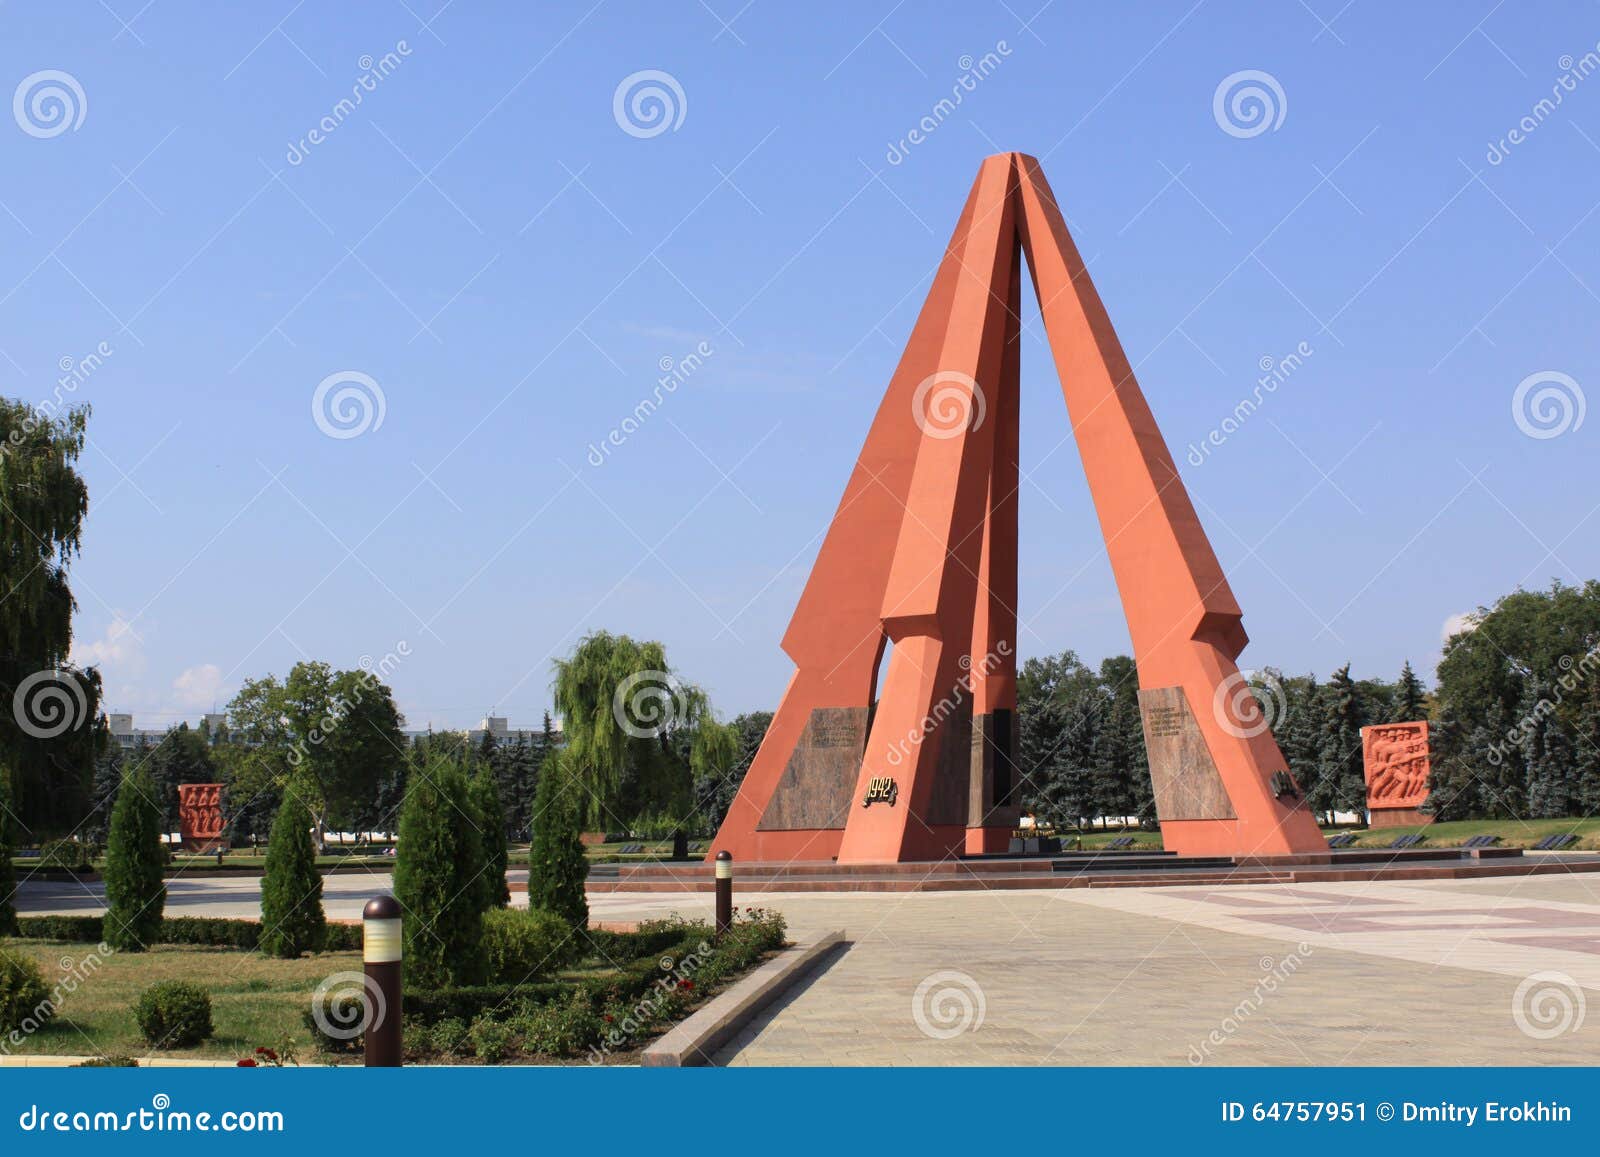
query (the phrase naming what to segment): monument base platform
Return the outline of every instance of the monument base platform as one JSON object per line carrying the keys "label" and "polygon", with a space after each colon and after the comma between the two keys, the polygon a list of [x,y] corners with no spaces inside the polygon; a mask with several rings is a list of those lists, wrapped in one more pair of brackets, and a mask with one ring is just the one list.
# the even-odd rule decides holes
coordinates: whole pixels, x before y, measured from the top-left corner
{"label": "monument base platform", "polygon": [[1369,828],[1383,828],[1427,825],[1434,822],[1434,817],[1423,813],[1416,808],[1369,808]]}
{"label": "monument base platform", "polygon": [[[1255,857],[1183,856],[1162,852],[1083,852],[1044,857],[1012,856],[975,856],[935,861],[844,865],[831,862],[747,862],[734,864],[735,893],[794,892],[907,892],[1339,882],[1384,879],[1403,881],[1600,872],[1600,855],[1588,854],[1524,856],[1520,848],[1369,849]],[[585,887],[590,894],[712,892],[713,866],[705,863],[594,864]]]}

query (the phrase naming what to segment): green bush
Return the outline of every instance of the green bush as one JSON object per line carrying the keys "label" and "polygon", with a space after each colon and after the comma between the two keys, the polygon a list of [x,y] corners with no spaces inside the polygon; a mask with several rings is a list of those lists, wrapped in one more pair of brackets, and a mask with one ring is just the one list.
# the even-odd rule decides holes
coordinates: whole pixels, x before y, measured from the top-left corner
{"label": "green bush", "polygon": [[486,913],[484,921],[483,950],[487,966],[487,978],[491,984],[517,985],[544,978],[578,955],[582,945],[572,927],[560,916],[535,909],[496,909]]}
{"label": "green bush", "polygon": [[429,1038],[430,1045],[433,1050],[444,1055],[455,1056],[465,1055],[470,1052],[469,1027],[465,1021],[457,1018],[448,1018],[433,1026]]}
{"label": "green bush", "polygon": [[48,999],[49,994],[38,966],[32,959],[16,952],[0,948],[0,1034],[10,1033],[21,1028],[39,1006]]}
{"label": "green bush", "polygon": [[292,960],[307,952],[316,952],[322,947],[326,922],[322,901],[323,881],[316,868],[316,852],[311,835],[313,815],[296,791],[290,789],[285,796],[272,825],[262,888],[262,924],[259,947],[264,954]]}
{"label": "green bush", "polygon": [[89,1058],[70,1067],[87,1068],[139,1068],[138,1060],[130,1056],[116,1055]]}
{"label": "green bush", "polygon": [[112,813],[105,876],[108,911],[105,918],[104,941],[118,951],[139,952],[158,941],[166,894],[163,876],[167,857],[161,842],[161,811],[149,770],[142,765],[123,778]]}
{"label": "green bush", "polygon": [[535,796],[532,838],[529,854],[529,906],[555,912],[577,928],[587,928],[588,911],[585,893],[588,864],[581,841],[580,816],[575,793],[580,790],[566,770],[565,760],[559,752],[552,752],[543,763]]}
{"label": "green bush", "polygon": [[135,1017],[145,1041],[156,1048],[186,1048],[198,1045],[213,1034],[210,997],[204,989],[187,981],[161,981],[144,991],[135,1005]]}
{"label": "green bush", "polygon": [[551,1056],[570,1056],[583,1051],[599,1039],[605,1030],[606,1023],[583,992],[575,992],[570,1000],[554,1002],[519,1014],[510,1023],[526,1051]]}
{"label": "green bush", "polygon": [[407,916],[402,925],[407,978],[421,988],[469,985],[481,979],[484,898],[482,841],[477,827],[467,819],[475,814],[465,773],[447,757],[436,756],[409,775],[400,823],[397,862],[394,878],[395,894]]}
{"label": "green bush", "polygon": [[474,1052],[479,1058],[489,1063],[497,1063],[511,1053],[515,1044],[516,1034],[512,1025],[504,1021],[498,1020],[489,1012],[475,1019],[471,1024],[468,1035]]}
{"label": "green bush", "polygon": [[[263,926],[257,921],[238,919],[195,917],[173,917],[162,920],[156,943],[163,943],[255,950],[258,946]],[[82,916],[28,916],[19,918],[18,936],[27,939],[52,940],[98,944],[103,939],[104,923],[102,917]],[[325,929],[323,951],[358,951],[362,945],[362,930],[359,924],[328,924]]]}
{"label": "green bush", "polygon": [[93,870],[93,862],[100,849],[75,839],[67,838],[45,842],[41,847],[37,864],[39,868],[81,873]]}

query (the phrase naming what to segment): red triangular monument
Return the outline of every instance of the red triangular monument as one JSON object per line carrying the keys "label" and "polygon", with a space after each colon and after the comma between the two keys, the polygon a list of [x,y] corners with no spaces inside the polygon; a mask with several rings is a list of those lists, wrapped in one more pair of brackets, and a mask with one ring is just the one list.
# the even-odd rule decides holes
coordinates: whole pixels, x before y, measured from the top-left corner
{"label": "red triangular monument", "polygon": [[[1320,851],[1326,846],[1244,684],[1234,660],[1246,643],[1240,611],[1036,159],[1012,152],[985,159],[782,642],[797,669],[713,846],[746,861],[828,860],[855,863],[919,860],[1005,849],[1019,818],[1016,699],[1018,415],[1021,258],[1025,253],[1131,635],[1158,813],[1166,849],[1185,854],[1265,855]],[[887,643],[894,644],[881,689],[874,682]]]}

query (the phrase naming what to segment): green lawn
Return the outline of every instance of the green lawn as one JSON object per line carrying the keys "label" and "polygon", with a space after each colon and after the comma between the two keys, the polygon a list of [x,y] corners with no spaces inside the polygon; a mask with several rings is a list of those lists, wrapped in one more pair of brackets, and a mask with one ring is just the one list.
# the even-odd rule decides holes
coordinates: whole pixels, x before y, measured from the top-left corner
{"label": "green lawn", "polygon": [[[286,1038],[296,1042],[303,1061],[317,1060],[302,1018],[316,985],[331,973],[362,969],[359,952],[335,952],[289,961],[266,958],[257,953],[228,949],[165,945],[141,954],[120,953],[98,959],[93,944],[56,941],[12,940],[7,947],[32,958],[39,964],[47,987],[62,986],[58,1014],[43,1027],[9,1048],[12,1054],[142,1056],[150,1054],[134,1020],[133,1007],[141,991],[160,980],[179,979],[202,985],[211,995],[215,1036],[196,1048],[161,1052],[162,1057],[221,1059],[239,1059],[261,1045],[276,1047]],[[75,972],[79,978],[73,991],[66,993],[64,983]],[[99,965],[85,963],[94,954]]]}
{"label": "green lawn", "polygon": [[1572,832],[1580,836],[1579,842],[1566,850],[1600,850],[1600,818],[1521,820],[1512,819],[1455,821],[1421,826],[1388,827],[1379,829],[1323,828],[1324,834],[1329,836],[1354,830],[1359,832],[1357,847],[1387,847],[1396,837],[1420,832],[1426,836],[1426,845],[1434,847],[1458,846],[1473,836],[1491,834],[1500,835],[1499,846],[1528,848],[1549,835]]}

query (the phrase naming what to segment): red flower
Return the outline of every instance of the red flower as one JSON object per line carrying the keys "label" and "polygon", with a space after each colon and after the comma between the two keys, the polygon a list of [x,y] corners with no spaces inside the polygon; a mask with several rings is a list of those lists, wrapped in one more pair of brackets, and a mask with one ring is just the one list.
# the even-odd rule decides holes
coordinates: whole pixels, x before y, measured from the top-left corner
{"label": "red flower", "polygon": [[237,1063],[237,1067],[257,1067],[257,1062],[252,1058],[246,1058],[241,1059]]}
{"label": "red flower", "polygon": [[614,1022],[614,1016],[610,1014],[604,1014],[604,1020],[608,1023]]}
{"label": "red flower", "polygon": [[695,986],[693,981],[688,979],[684,979],[679,982],[679,988],[685,990],[693,990]]}

